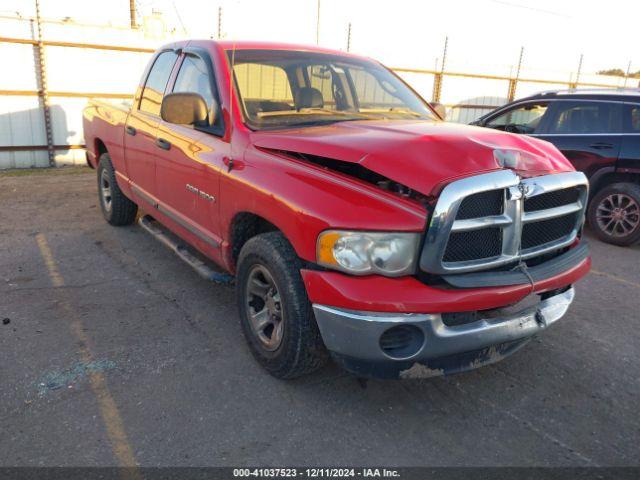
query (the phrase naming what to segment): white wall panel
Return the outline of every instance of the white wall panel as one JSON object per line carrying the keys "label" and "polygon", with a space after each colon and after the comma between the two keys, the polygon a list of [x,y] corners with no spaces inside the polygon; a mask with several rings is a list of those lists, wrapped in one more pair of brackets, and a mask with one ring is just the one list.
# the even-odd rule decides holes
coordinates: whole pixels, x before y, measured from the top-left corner
{"label": "white wall panel", "polygon": [[[35,72],[34,49],[32,45],[0,43],[0,57],[2,60],[2,67],[0,77],[0,89],[5,90],[37,90],[37,84]],[[3,31],[0,35],[4,35]],[[2,25],[0,22],[0,29]]]}
{"label": "white wall panel", "polygon": [[0,145],[25,145],[42,144],[46,143],[43,124],[43,118],[39,103],[38,97],[32,96],[0,96]]}
{"label": "white wall panel", "polygon": [[97,92],[133,94],[138,83],[151,54],[128,52],[99,50],[63,47],[46,47],[48,82],[49,91],[85,92]]}
{"label": "white wall panel", "polygon": [[82,112],[88,100],[85,98],[50,97],[50,107],[52,123],[53,137],[54,144],[59,145],[77,145],[85,143],[82,130]]}

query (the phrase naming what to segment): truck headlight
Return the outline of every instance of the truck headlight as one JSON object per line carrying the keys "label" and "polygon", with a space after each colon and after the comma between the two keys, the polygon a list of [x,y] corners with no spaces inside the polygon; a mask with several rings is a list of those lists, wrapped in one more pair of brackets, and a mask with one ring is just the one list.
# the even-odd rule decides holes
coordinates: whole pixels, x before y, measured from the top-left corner
{"label": "truck headlight", "polygon": [[414,273],[420,237],[419,233],[393,233],[328,230],[321,233],[318,238],[317,245],[317,260],[320,265],[357,275],[378,274],[395,277]]}

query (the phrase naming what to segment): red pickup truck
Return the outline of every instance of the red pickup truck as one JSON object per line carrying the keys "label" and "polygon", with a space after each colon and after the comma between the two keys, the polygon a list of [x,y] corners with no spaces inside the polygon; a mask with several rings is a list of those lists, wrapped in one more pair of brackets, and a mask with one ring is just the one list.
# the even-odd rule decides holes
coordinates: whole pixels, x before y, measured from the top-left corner
{"label": "red pickup truck", "polygon": [[[444,123],[426,102],[392,72],[371,59],[320,48],[277,44],[188,41],[165,46],[155,53],[132,100],[127,108],[94,101],[83,111],[88,163],[97,170],[99,200],[105,219],[114,226],[131,224],[142,210],[142,222],[185,258],[207,257],[235,277],[239,312],[245,338],[258,362],[275,377],[290,378],[314,371],[330,357],[358,376],[391,378],[456,373],[496,361],[514,352],[565,314],[574,298],[573,284],[588,272],[591,260],[581,235],[589,183],[552,144],[536,139],[482,128]],[[169,237],[182,239],[195,253],[189,255]]]}

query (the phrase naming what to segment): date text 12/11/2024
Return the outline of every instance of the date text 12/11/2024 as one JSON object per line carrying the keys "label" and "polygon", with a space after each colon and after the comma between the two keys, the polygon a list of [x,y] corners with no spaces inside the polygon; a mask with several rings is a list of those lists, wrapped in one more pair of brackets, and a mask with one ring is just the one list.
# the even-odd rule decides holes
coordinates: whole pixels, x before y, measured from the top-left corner
{"label": "date text 12/11/2024", "polygon": [[290,468],[262,468],[250,469],[233,469],[233,476],[236,478],[338,478],[399,478],[400,474],[397,470],[384,468],[362,468],[358,469],[352,468],[306,468],[302,469]]}

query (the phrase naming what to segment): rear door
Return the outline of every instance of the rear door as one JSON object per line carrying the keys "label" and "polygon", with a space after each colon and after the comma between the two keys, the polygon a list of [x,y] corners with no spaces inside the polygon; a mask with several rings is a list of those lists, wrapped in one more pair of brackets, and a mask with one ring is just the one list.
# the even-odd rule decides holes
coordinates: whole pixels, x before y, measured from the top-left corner
{"label": "rear door", "polygon": [[634,103],[626,103],[623,107],[623,120],[624,132],[618,163],[618,169],[622,172],[627,172],[640,173],[640,104]]}
{"label": "rear door", "polygon": [[183,92],[196,93],[202,96],[206,103],[209,111],[209,121],[207,125],[194,126],[190,125],[178,125],[161,121],[158,130],[155,150],[157,158],[156,177],[161,210],[175,222],[195,236],[192,240],[204,242],[209,247],[218,245],[220,240],[218,219],[219,176],[220,170],[224,168],[223,157],[228,154],[229,144],[221,139],[224,133],[212,63],[208,51],[195,47],[186,47],[181,56],[181,62],[171,93]]}
{"label": "rear door", "polygon": [[555,100],[551,106],[541,132],[534,135],[551,142],[563,153],[576,169],[583,172],[589,177],[602,168],[609,167],[615,167],[621,146],[622,134],[622,106],[620,102],[593,100]]}
{"label": "rear door", "polygon": [[167,50],[159,53],[153,62],[139,95],[135,100],[125,126],[124,142],[127,171],[135,193],[148,203],[155,203],[156,192],[156,159],[157,149],[155,145],[157,131],[160,121],[160,105],[173,68],[178,57],[177,53],[171,50]]}

